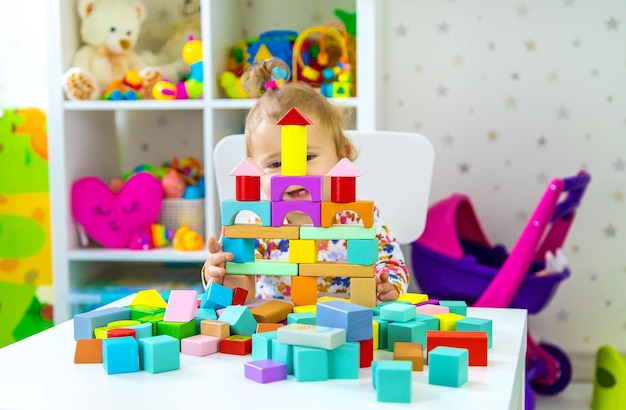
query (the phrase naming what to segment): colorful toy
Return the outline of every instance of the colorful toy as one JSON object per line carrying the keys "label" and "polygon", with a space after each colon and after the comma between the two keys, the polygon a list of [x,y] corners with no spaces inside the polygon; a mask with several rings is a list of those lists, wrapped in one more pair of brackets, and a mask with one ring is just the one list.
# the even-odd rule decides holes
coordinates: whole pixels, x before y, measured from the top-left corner
{"label": "colorful toy", "polygon": [[103,246],[111,248],[128,248],[138,230],[143,233],[158,219],[163,195],[161,185],[157,178],[146,172],[140,172],[130,177],[124,184],[118,194],[113,193],[105,182],[96,177],[88,177],[77,180],[72,186],[71,197],[71,204],[73,216],[78,224],[87,234],[91,238]]}
{"label": "colorful toy", "polygon": [[201,235],[196,232],[191,230],[187,225],[183,224],[175,233],[172,241],[174,249],[178,250],[189,251],[201,250],[203,247],[204,241]]}
{"label": "colorful toy", "polygon": [[[527,309],[530,314],[536,314],[544,308],[556,291],[559,284],[571,274],[566,266],[562,272],[536,275],[545,269],[544,255],[549,251],[555,253],[563,244],[590,179],[589,173],[582,171],[575,176],[563,179],[554,179],[549,183],[510,255],[502,245],[491,246],[476,216],[468,197],[457,193],[433,205],[429,210],[424,234],[411,245],[414,274],[420,288],[434,298],[464,300],[476,306],[491,307],[514,307]],[[528,333],[527,366],[527,409],[534,406],[533,391],[543,394],[553,395],[559,393],[569,384],[572,374],[571,364],[566,354],[556,346],[545,343],[538,344]]]}
{"label": "colorful toy", "polygon": [[121,100],[135,100],[143,98],[140,93],[143,80],[137,71],[131,70],[124,75],[123,79],[114,79],[107,88],[104,93],[103,99],[116,101]]}
{"label": "colorful toy", "polygon": [[626,402],[626,389],[623,382],[626,378],[626,357],[611,345],[603,345],[598,350],[596,355],[592,401],[591,402],[591,410],[609,410],[621,408]]}
{"label": "colorful toy", "polygon": [[169,172],[161,178],[161,183],[164,195],[167,198],[178,198],[182,197],[187,186],[187,184],[183,176],[175,169],[171,168]]}
{"label": "colorful toy", "polygon": [[148,67],[134,51],[141,29],[141,25],[145,18],[145,9],[142,3],[136,1],[114,0],[81,0],[76,7],[81,20],[80,35],[84,44],[73,56],[71,67],[63,76],[62,82],[67,97],[72,100],[92,100],[101,98],[105,89],[115,80],[120,80],[131,70],[137,71],[143,81],[138,93],[144,98],[150,98],[152,87],[161,77],[161,70],[156,67]]}
{"label": "colorful toy", "polygon": [[203,65],[202,44],[201,40],[196,40],[191,36],[189,40],[183,48],[182,53],[182,59],[190,66],[190,72],[186,80],[176,83],[172,83],[167,80],[160,81],[155,84],[152,90],[152,95],[155,99],[160,100],[189,99],[197,99],[202,97],[203,91]]}

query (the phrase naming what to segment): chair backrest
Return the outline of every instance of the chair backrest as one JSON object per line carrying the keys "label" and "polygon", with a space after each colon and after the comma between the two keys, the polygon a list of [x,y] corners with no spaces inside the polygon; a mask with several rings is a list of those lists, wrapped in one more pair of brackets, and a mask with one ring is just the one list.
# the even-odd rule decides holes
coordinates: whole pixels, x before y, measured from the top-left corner
{"label": "chair backrest", "polygon": [[[364,175],[357,179],[356,191],[358,199],[373,200],[381,212],[389,228],[401,244],[411,243],[421,235],[424,229],[429,202],[429,198],[434,160],[434,148],[428,139],[418,133],[382,131],[345,131],[346,135],[352,139],[360,154],[353,164]],[[245,146],[245,138],[242,133],[225,137],[218,142],[215,148],[213,161],[219,201],[235,198],[235,178],[228,175],[246,155]]]}

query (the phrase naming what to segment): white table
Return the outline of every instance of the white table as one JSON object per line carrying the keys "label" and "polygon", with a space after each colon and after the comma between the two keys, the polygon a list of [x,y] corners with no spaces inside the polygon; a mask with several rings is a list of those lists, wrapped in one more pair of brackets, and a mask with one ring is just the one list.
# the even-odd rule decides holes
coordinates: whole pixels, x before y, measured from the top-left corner
{"label": "white table", "polygon": [[[527,318],[526,310],[509,309],[468,308],[468,316],[487,318],[493,320],[493,348],[489,350],[488,367],[470,367],[468,383],[459,388],[428,385],[428,371],[413,372],[412,400],[410,405],[397,403],[378,403],[371,381],[371,368],[361,369],[358,380],[332,380],[325,382],[297,382],[292,375],[285,381],[261,384],[244,378],[244,363],[251,360],[251,356],[238,356],[217,353],[203,357],[181,355],[180,370],[156,374],[141,371],[134,373],[107,375],[101,364],[73,364],[75,345],[72,320],[65,322],[0,350],[0,409],[39,409],[43,408],[82,409],[179,409],[188,408],[239,409],[263,408],[286,409],[355,408],[360,410],[407,407],[423,409],[523,409]],[[129,304],[133,296],[128,296],[108,306],[123,306]],[[375,351],[375,358],[384,359],[391,358],[391,352]]]}

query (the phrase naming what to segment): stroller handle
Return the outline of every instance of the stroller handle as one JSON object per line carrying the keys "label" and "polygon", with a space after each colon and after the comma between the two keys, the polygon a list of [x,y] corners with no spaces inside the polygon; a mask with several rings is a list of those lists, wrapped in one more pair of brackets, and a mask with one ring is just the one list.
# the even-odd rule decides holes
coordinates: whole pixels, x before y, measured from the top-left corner
{"label": "stroller handle", "polygon": [[564,200],[557,204],[554,212],[551,218],[551,222],[561,218],[566,219],[570,218],[580,203],[591,178],[589,174],[585,171],[581,171],[575,176],[569,177],[561,180],[563,184],[563,192],[567,192],[568,194]]}

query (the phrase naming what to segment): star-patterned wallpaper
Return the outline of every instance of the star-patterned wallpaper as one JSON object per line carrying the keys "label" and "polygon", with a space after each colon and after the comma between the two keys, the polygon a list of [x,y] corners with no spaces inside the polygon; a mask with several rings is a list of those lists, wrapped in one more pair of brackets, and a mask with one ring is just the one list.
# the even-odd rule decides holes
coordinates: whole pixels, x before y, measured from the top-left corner
{"label": "star-patterned wallpaper", "polygon": [[[594,353],[601,344],[610,344],[626,352],[626,219],[626,3],[620,0],[504,0],[395,0],[385,2],[382,33],[384,40],[383,70],[378,78],[385,83],[385,129],[417,131],[432,140],[436,153],[431,202],[457,192],[468,193],[489,239],[511,249],[550,179],[566,177],[585,169],[593,177],[563,249],[573,275],[563,282],[546,309],[530,318],[530,328],[535,338],[556,344],[568,352]],[[44,0],[35,0],[28,13],[21,11],[20,0],[5,0],[0,18],[0,51],[15,63],[0,63],[0,106],[46,105]],[[266,2],[247,0],[244,12],[262,15],[266,26],[284,29],[286,20],[269,12]],[[302,13],[309,13],[312,24],[324,23],[333,14],[311,2]],[[172,122],[167,113],[145,116],[153,119],[155,129]],[[139,154],[150,151],[147,141],[140,141],[128,150]],[[398,178],[398,190],[412,189],[405,178]],[[169,11],[156,12],[159,20],[168,19]],[[32,75],[24,78],[22,66],[28,66]],[[256,32],[255,26],[241,34]]]}

